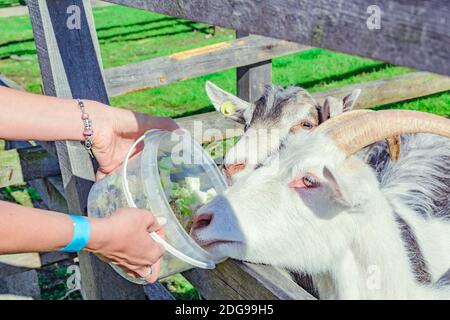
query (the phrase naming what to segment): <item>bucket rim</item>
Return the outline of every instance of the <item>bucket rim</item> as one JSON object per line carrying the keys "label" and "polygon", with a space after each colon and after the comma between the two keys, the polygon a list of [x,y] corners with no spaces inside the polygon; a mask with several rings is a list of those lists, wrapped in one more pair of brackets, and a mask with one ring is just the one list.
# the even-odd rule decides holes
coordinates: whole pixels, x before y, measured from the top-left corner
{"label": "bucket rim", "polygon": [[[167,197],[161,196],[165,209],[173,215],[176,224],[176,228],[181,232],[185,241],[205,259],[204,263],[215,265],[226,260],[226,257],[219,259],[215,259],[213,255],[199,245],[182,226],[169,204]],[[213,170],[209,171],[214,174],[216,179],[220,184],[221,192],[226,189],[227,186],[224,178],[220,173],[215,163],[209,155],[201,146],[197,141],[190,136],[189,132],[184,130],[184,134],[187,134],[194,148],[194,152],[201,152],[203,164],[202,166],[207,165]],[[142,152],[141,160],[141,176],[144,176],[142,170],[146,170],[145,167],[149,168],[155,176],[159,177],[161,176],[158,168],[158,152],[151,153],[149,148],[144,148]],[[147,143],[146,139],[156,139],[155,142],[157,147],[156,150],[159,150],[162,140],[169,137],[174,132],[162,130],[152,130],[145,133],[144,144]],[[146,193],[150,194],[152,187],[158,187],[157,193],[163,195],[165,194],[164,189],[161,183],[161,179],[157,179],[157,181],[153,182],[146,180],[142,181]],[[146,162],[145,166],[142,162]]]}

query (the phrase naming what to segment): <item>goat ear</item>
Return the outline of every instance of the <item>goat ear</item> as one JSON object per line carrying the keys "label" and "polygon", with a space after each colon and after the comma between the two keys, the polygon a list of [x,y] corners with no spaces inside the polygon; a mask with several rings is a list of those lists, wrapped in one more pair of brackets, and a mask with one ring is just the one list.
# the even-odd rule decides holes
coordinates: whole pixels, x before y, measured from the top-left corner
{"label": "goat ear", "polygon": [[355,89],[348,95],[343,98],[343,108],[342,112],[346,112],[352,110],[357,100],[361,93],[361,89]]}
{"label": "goat ear", "polygon": [[343,104],[342,100],[331,96],[326,98],[322,106],[320,107],[319,112],[319,123],[321,123],[342,113],[343,113]]}
{"label": "goat ear", "polygon": [[330,118],[330,104],[328,100],[328,98],[326,98],[323,104],[318,106],[317,108],[319,119],[319,125]]}
{"label": "goat ear", "polygon": [[226,117],[240,123],[245,124],[248,116],[251,109],[252,104],[248,102],[243,100],[232,94],[223,90],[211,82],[207,81],[205,86],[206,92],[209,98],[213,104],[216,110],[221,113]]}
{"label": "goat ear", "polygon": [[341,99],[329,96],[325,100],[323,104],[319,109],[319,122],[321,123],[327,120],[345,112],[352,110],[361,92],[361,89],[356,89]]}
{"label": "goat ear", "polygon": [[356,191],[352,186],[356,184],[353,177],[350,175],[346,175],[345,179],[341,178],[342,174],[335,174],[334,170],[326,166],[323,169],[323,176],[327,181],[332,193],[334,200],[339,204],[345,209],[357,208],[361,206],[368,201],[368,189],[365,184],[358,179],[357,181],[359,187]]}
{"label": "goat ear", "polygon": [[342,206],[347,209],[352,207],[352,202],[351,197],[345,186],[345,183],[335,175],[331,169],[326,166],[323,169],[323,176],[327,181],[332,193],[333,197],[336,202]]}

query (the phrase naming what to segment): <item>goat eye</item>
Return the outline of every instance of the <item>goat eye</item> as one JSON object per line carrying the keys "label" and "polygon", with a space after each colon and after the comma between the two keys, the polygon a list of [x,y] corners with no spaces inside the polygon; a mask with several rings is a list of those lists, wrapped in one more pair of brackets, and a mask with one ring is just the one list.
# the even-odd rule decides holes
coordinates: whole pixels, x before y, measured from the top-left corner
{"label": "goat eye", "polygon": [[303,121],[301,124],[302,128],[307,129],[305,130],[309,130],[313,128],[313,124],[311,122],[307,121]]}
{"label": "goat eye", "polygon": [[313,188],[319,186],[319,182],[318,180],[315,176],[309,175],[307,175],[303,177],[303,182],[305,186],[309,188]]}
{"label": "goat eye", "polygon": [[300,130],[309,130],[313,129],[314,125],[309,121],[303,121],[291,127],[290,132],[291,133],[295,133],[299,131]]}

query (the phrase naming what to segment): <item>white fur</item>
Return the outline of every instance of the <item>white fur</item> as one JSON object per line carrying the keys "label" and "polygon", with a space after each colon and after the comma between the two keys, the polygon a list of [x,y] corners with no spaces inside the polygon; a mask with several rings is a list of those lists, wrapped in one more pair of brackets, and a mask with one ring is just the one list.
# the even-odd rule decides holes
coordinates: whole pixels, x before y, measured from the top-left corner
{"label": "white fur", "polygon": [[[432,138],[416,138],[404,150],[398,163],[385,166],[380,178],[366,162],[355,156],[348,158],[327,138],[314,133],[302,134],[289,138],[284,150],[280,150],[278,162],[272,156],[264,165],[236,183],[223,194],[199,210],[196,214],[213,213],[213,218],[208,226],[192,230],[192,235],[200,244],[216,240],[224,240],[229,242],[209,245],[207,249],[241,260],[269,264],[282,268],[306,272],[313,275],[321,297],[327,299],[450,299],[450,286],[424,285],[417,282],[411,269],[410,262],[396,222],[394,212],[403,218],[411,227],[422,251],[433,281],[437,280],[450,268],[450,219],[443,217],[433,217],[432,212],[436,207],[427,196],[433,197],[435,193],[425,190],[415,203],[410,191],[429,186],[433,190],[440,183],[433,180],[423,181],[438,171],[429,151],[416,153],[421,147],[424,151]],[[319,178],[320,187],[294,190],[287,185],[292,179],[312,173]],[[450,156],[450,142],[442,138],[447,149],[437,151],[436,155]],[[419,214],[417,206],[424,209],[428,219]],[[418,170],[422,170],[425,174],[421,179]],[[363,158],[368,154],[363,152],[359,156]]]}
{"label": "white fur", "polygon": [[[226,102],[232,102],[235,107],[235,112],[225,117],[246,125],[246,130],[237,143],[227,153],[224,158],[224,166],[228,167],[237,164],[245,164],[245,168],[232,174],[229,181],[232,183],[247,176],[262,162],[270,155],[277,152],[282,142],[289,134],[293,127],[307,121],[315,127],[327,119],[352,109],[362,90],[357,89],[342,98],[327,97],[321,107],[317,104],[307,91],[299,87],[292,86],[284,89],[278,86],[267,86],[261,99],[254,103],[249,103],[220,88],[208,81],[205,87],[207,94],[217,111],[221,112],[222,105]],[[257,118],[252,117],[257,106],[262,107],[263,112],[259,112]],[[295,132],[299,130],[307,133],[309,129],[299,127]]]}

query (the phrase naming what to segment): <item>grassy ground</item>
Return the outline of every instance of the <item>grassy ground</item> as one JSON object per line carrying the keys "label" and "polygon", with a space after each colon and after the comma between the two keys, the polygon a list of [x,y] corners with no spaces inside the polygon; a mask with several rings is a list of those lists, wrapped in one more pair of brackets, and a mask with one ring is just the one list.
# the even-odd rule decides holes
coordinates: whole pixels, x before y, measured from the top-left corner
{"label": "grassy ground", "polygon": [[[103,62],[105,68],[122,65],[210,44],[233,39],[235,34],[230,30],[218,28],[216,35],[211,37],[212,29],[207,25],[163,16],[158,14],[117,6],[95,8],[94,12]],[[410,69],[393,66],[380,62],[327,51],[318,48],[307,51],[278,58],[273,60],[273,80],[275,84],[286,85],[293,84],[302,86],[313,92],[352,84],[381,79],[408,73]],[[235,92],[235,69],[202,77],[112,98],[112,105],[152,114],[175,117],[212,110],[204,91],[205,80],[212,80],[230,92]],[[21,84],[29,91],[40,92],[40,76],[29,18],[24,16],[0,19],[2,30],[0,37],[0,72]],[[400,107],[434,112],[446,116],[450,115],[450,92],[383,107]]]}
{"label": "grassy ground", "polygon": [[15,5],[19,5],[19,0],[0,0],[0,8],[9,7]]}

